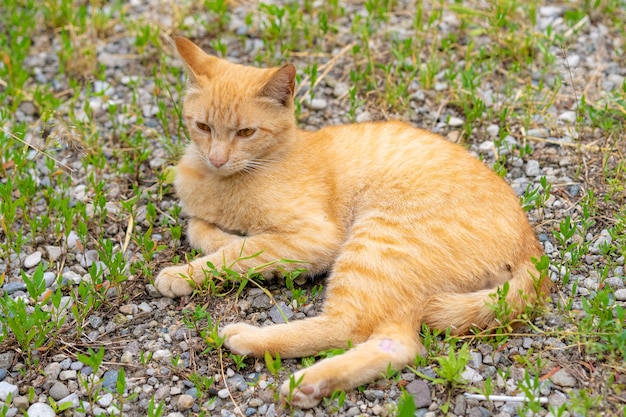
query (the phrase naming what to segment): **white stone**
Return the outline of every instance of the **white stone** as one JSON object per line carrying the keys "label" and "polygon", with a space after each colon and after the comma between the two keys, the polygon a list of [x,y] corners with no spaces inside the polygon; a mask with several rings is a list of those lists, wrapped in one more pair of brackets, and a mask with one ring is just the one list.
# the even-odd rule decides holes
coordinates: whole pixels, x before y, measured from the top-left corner
{"label": "white stone", "polygon": [[322,98],[315,98],[311,100],[306,100],[305,103],[311,110],[321,110],[326,108],[328,104],[326,100]]}
{"label": "white stone", "polygon": [[626,301],[626,289],[624,288],[623,288],[615,291],[614,295],[615,295],[616,300],[621,301]]}
{"label": "white stone", "polygon": [[3,382],[0,382],[0,400],[5,401],[7,398],[10,393],[13,399],[14,398],[18,395],[19,391],[18,387],[5,381],[1,381]]}
{"label": "white stone", "polygon": [[565,111],[558,116],[558,119],[565,122],[570,123],[572,124],[576,122],[577,116],[575,111]]}
{"label": "white stone", "polygon": [[67,237],[67,244],[69,248],[73,250],[77,248],[79,243],[79,238],[76,232],[72,231],[71,231]]}
{"label": "white stone", "polygon": [[62,255],[62,251],[60,247],[58,246],[53,246],[49,245],[44,247],[48,255],[49,261],[53,262],[57,261],[61,256]]}
{"label": "white stone", "polygon": [[23,264],[24,268],[28,269],[32,268],[36,266],[41,262],[42,258],[42,254],[40,251],[36,251],[25,258]]}
{"label": "white stone", "polygon": [[28,408],[27,413],[29,417],[55,417],[56,415],[53,409],[48,405],[44,403],[34,403]]}
{"label": "white stone", "polygon": [[111,393],[108,393],[98,398],[97,402],[100,406],[105,408],[110,406],[112,402],[113,398],[113,397]]}
{"label": "white stone", "polygon": [[61,371],[59,375],[59,379],[62,381],[72,379],[76,379],[77,373],[77,371],[75,370],[63,370],[65,371]]}
{"label": "white stone", "polygon": [[448,119],[448,125],[452,127],[458,127],[463,125],[464,123],[463,119],[456,117],[453,116]]}
{"label": "white stone", "polygon": [[72,404],[72,408],[77,408],[80,404],[80,400],[77,393],[72,393],[60,400],[58,402],[59,405],[63,404],[70,403]]}
{"label": "white stone", "polygon": [[526,175],[529,177],[535,177],[541,175],[541,169],[538,161],[534,160],[529,160],[526,165],[525,170]]}
{"label": "white stone", "polygon": [[369,112],[367,111],[365,111],[356,116],[355,121],[358,123],[362,123],[371,121],[371,116]]}
{"label": "white stone", "polygon": [[469,382],[479,382],[483,380],[483,378],[481,374],[475,370],[467,366],[461,376],[463,379]]}
{"label": "white stone", "polygon": [[72,271],[67,271],[62,274],[62,277],[71,282],[71,283],[78,284],[80,283],[82,279],[80,275]]}
{"label": "white stone", "polygon": [[479,151],[484,152],[488,152],[494,150],[494,145],[493,141],[485,141],[481,143],[480,143],[478,147]]}
{"label": "white stone", "polygon": [[492,124],[486,128],[487,133],[492,137],[497,137],[499,133],[499,126],[495,124]]}
{"label": "white stone", "polygon": [[169,363],[171,362],[172,354],[170,350],[164,349],[160,349],[162,350],[158,350],[153,353],[152,359],[156,361],[160,361],[162,363]]}

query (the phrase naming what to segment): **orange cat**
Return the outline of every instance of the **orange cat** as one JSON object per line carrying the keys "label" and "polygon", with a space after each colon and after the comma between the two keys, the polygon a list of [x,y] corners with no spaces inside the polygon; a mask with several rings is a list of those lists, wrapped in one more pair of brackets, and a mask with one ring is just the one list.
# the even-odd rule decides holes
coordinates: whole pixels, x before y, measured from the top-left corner
{"label": "orange cat", "polygon": [[[207,261],[219,266],[239,258],[243,245],[245,255],[262,254],[236,264],[241,271],[281,258],[303,260],[312,275],[328,270],[324,311],[317,317],[261,328],[242,323],[228,325],[222,330],[226,346],[235,353],[263,357],[266,352],[286,358],[314,355],[322,350],[354,346],[344,354],[323,360],[295,374],[296,381],[303,377],[291,400],[293,405],[307,409],[337,389],[347,390],[376,379],[389,368],[402,369],[424,351],[418,336],[422,323],[460,335],[472,328],[484,329],[499,325],[488,305],[498,287],[509,282],[508,300],[514,317],[549,290],[550,281],[539,274],[531,259],[542,257],[542,250],[514,193],[503,180],[460,146],[447,142],[439,136],[400,122],[368,123],[328,127],[314,133],[296,129],[293,104],[295,69],[291,64],[269,70],[237,65],[207,54],[189,40],[177,36],[176,45],[189,70],[190,84],[184,103],[184,115],[192,141],[178,165],[175,186],[186,213],[191,216],[188,229],[190,244],[205,254],[186,265],[163,268],[154,284],[164,296],[175,297],[192,293],[189,279],[202,284]],[[281,389],[282,396],[289,394],[289,381]],[[265,270],[269,278],[277,270]]]}

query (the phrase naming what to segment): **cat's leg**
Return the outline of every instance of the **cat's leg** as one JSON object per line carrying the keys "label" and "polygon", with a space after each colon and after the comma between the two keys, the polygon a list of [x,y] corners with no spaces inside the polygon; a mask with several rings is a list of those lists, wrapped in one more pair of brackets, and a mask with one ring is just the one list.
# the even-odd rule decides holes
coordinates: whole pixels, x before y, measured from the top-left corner
{"label": "cat's leg", "polygon": [[279,354],[281,358],[294,358],[314,355],[325,350],[348,347],[364,341],[367,337],[351,330],[351,324],[345,321],[346,317],[337,317],[324,314],[316,317],[295,321],[288,323],[262,327],[258,327],[243,323],[236,323],[225,326],[220,335],[225,338],[225,346],[234,353],[262,357],[267,351],[273,356]]}
{"label": "cat's leg", "polygon": [[211,254],[228,245],[242,245],[244,237],[227,233],[215,225],[195,217],[189,220],[187,231],[187,237],[191,246],[196,249],[200,250],[205,255]]}
{"label": "cat's leg", "polygon": [[389,323],[384,331],[374,333],[369,339],[343,354],[324,359],[310,367],[297,372],[291,376],[289,381],[283,383],[280,393],[283,400],[289,401],[291,405],[300,408],[310,408],[316,405],[323,397],[331,395],[335,390],[348,390],[370,382],[386,374],[389,368],[396,370],[400,370],[413,362],[417,354],[424,354],[424,349],[418,338],[417,331],[409,326],[397,326]]}
{"label": "cat's leg", "polygon": [[[329,269],[340,245],[338,236],[330,230],[321,230],[317,229],[304,229],[295,234],[262,234],[234,240],[216,252],[197,258],[185,265],[164,268],[155,279],[155,286],[161,294],[170,297],[176,297],[191,294],[193,290],[192,283],[199,285],[204,283],[210,270],[209,263],[219,270],[224,267],[243,273],[263,265],[263,268],[257,271],[267,278],[271,277],[278,271],[289,271],[304,267],[311,274],[316,274]],[[301,261],[296,263],[277,263],[282,259]]]}

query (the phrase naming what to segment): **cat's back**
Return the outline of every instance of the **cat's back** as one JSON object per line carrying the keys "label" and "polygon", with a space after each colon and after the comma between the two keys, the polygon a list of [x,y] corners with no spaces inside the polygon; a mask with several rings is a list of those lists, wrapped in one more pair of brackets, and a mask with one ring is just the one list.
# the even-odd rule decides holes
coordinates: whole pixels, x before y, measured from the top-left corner
{"label": "cat's back", "polygon": [[482,181],[487,177],[499,185],[505,185],[503,181],[480,161],[460,145],[449,142],[437,134],[414,127],[408,123],[397,121],[385,121],[332,126],[327,127],[309,135],[306,141],[309,155],[318,153],[336,169],[338,174],[345,178],[357,177],[365,181],[391,180],[395,177],[417,181],[448,178],[446,182],[452,184],[459,181]]}

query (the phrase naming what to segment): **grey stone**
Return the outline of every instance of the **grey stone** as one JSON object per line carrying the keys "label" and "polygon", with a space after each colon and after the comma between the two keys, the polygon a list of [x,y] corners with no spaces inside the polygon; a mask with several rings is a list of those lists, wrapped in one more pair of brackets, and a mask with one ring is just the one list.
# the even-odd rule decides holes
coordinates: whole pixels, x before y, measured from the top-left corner
{"label": "grey stone", "polygon": [[155,285],[150,284],[146,284],[145,286],[146,292],[149,296],[154,298],[158,298],[162,296],[154,286]]}
{"label": "grey stone", "polygon": [[482,354],[479,352],[470,352],[470,366],[471,366],[476,369],[480,368],[482,364]]}
{"label": "grey stone", "polygon": [[491,416],[491,412],[490,411],[483,407],[474,407],[469,411],[468,416],[471,417],[487,417]]}
{"label": "grey stone", "polygon": [[25,269],[29,269],[34,267],[38,265],[41,262],[42,258],[42,252],[38,251],[35,252],[27,256],[24,260],[23,265]]}
{"label": "grey stone", "polygon": [[110,406],[113,400],[113,395],[110,393],[106,393],[98,398],[97,401],[98,405],[99,405],[104,408],[106,408]]}
{"label": "grey stone", "polygon": [[69,395],[71,393],[70,392],[67,386],[61,382],[56,382],[50,389],[49,391],[49,395],[56,401],[57,401]]}
{"label": "grey stone", "polygon": [[180,395],[176,403],[176,407],[180,410],[187,410],[192,408],[194,404],[194,399],[191,395],[184,394]]}
{"label": "grey stone", "polygon": [[79,238],[76,232],[75,231],[71,231],[67,237],[67,245],[70,250],[76,250],[78,247]]}
{"label": "grey stone", "polygon": [[72,379],[76,379],[77,373],[77,371],[75,370],[63,370],[65,371],[61,371],[59,375],[59,379],[62,381]]}
{"label": "grey stone", "polygon": [[1,381],[3,382],[0,382],[0,399],[1,401],[5,401],[9,395],[10,393],[12,398],[15,398],[19,392],[19,388],[15,385],[9,383],[5,381]]}
{"label": "grey stone", "polygon": [[106,372],[105,372],[103,376],[102,383],[103,388],[113,391],[115,389],[117,381],[118,375],[118,371],[116,370],[110,370]]}
{"label": "grey stone", "polygon": [[487,133],[492,137],[497,137],[500,129],[498,125],[494,124],[492,124],[486,128]]}
{"label": "grey stone", "polygon": [[604,282],[611,287],[615,289],[623,289],[625,286],[624,279],[620,277],[609,277],[611,278],[607,278]]}
{"label": "grey stone", "polygon": [[563,387],[575,387],[577,383],[576,379],[564,369],[560,369],[550,378],[554,384]]}
{"label": "grey stone", "polygon": [[56,279],[56,274],[52,272],[48,271],[49,272],[45,272],[43,277],[44,279],[46,288],[48,288],[52,286],[55,283]]}
{"label": "grey stone", "polygon": [[7,369],[3,368],[0,368],[0,381],[4,380],[8,374],[8,373]]}
{"label": "grey stone", "polygon": [[27,412],[29,417],[56,417],[55,411],[48,405],[44,403],[34,403],[28,408]]}
{"label": "grey stone", "polygon": [[58,404],[65,404],[70,403],[72,404],[72,408],[77,408],[80,404],[80,400],[77,393],[72,393],[67,396],[63,398],[58,401]]}
{"label": "grey stone", "polygon": [[19,281],[20,282],[11,282],[4,285],[2,289],[8,294],[10,295],[18,291],[24,291],[26,290],[26,286],[23,282]]}
{"label": "grey stone", "polygon": [[548,402],[552,407],[557,408],[566,403],[567,399],[567,396],[563,393],[559,391],[554,391],[553,393],[548,396]]}
{"label": "grey stone", "polygon": [[533,129],[529,129],[527,132],[527,136],[534,137],[543,138],[547,138],[549,135],[549,131],[545,128],[537,128]]}
{"label": "grey stone", "polygon": [[448,119],[447,124],[452,127],[458,127],[463,125],[464,123],[463,119],[456,117],[453,116]]}
{"label": "grey stone", "polygon": [[624,288],[623,288],[615,291],[614,295],[615,295],[616,300],[621,301],[626,301],[626,289]]}
{"label": "grey stone", "polygon": [[464,395],[457,395],[455,398],[455,403],[453,411],[455,415],[459,416],[464,415],[466,411],[467,403],[466,399]]}
{"label": "grey stone", "polygon": [[368,122],[372,120],[371,115],[368,111],[364,111],[356,116],[355,120],[357,123],[361,123]]}
{"label": "grey stone", "polygon": [[536,160],[530,160],[526,163],[525,172],[528,177],[535,177],[541,175],[541,169],[538,161]]}
{"label": "grey stone", "polygon": [[572,124],[576,122],[577,117],[576,112],[572,111],[566,111],[562,113],[558,116],[559,120]]}
{"label": "grey stone", "polygon": [[0,353],[0,368],[9,369],[13,366],[13,362],[15,355],[15,353],[11,351],[7,351],[9,352]]}
{"label": "grey stone", "polygon": [[481,374],[468,366],[467,365],[464,371],[461,376],[465,380],[469,382],[479,382],[483,380],[483,378]]}
{"label": "grey stone", "polygon": [[165,349],[161,349],[154,352],[152,358],[154,361],[158,361],[165,364],[171,364],[172,354],[171,350]]}
{"label": "grey stone", "polygon": [[270,300],[268,296],[264,294],[263,294],[256,297],[252,300],[251,305],[253,308],[260,309],[266,309],[271,307]]}
{"label": "grey stone", "polygon": [[217,396],[222,399],[225,399],[229,397],[229,393],[228,389],[225,388],[218,391]]}
{"label": "grey stone", "polygon": [[429,407],[432,401],[431,397],[431,393],[427,383],[425,381],[417,379],[408,384],[405,388],[407,392],[408,392],[413,396],[416,408],[424,408]]}
{"label": "grey stone", "polygon": [[92,314],[88,319],[90,324],[92,328],[97,329],[103,324],[103,319],[98,316]]}
{"label": "grey stone", "polygon": [[274,323],[286,323],[285,317],[287,320],[293,317],[293,312],[291,308],[286,304],[281,301],[274,305],[271,309],[269,313],[270,317]]}
{"label": "grey stone", "polygon": [[315,98],[311,100],[305,100],[305,105],[312,110],[321,110],[325,109],[328,105],[328,101],[322,98]]}
{"label": "grey stone", "polygon": [[145,302],[143,302],[137,306],[143,312],[149,313],[153,311],[153,308],[147,303]]}
{"label": "grey stone", "polygon": [[51,262],[55,262],[56,261],[60,258],[62,254],[62,250],[61,247],[48,245],[49,246],[43,246],[47,253],[48,257],[48,258]]}
{"label": "grey stone", "polygon": [[25,396],[18,396],[13,399],[13,406],[17,408],[19,410],[25,410],[28,408],[30,404],[28,398]]}

